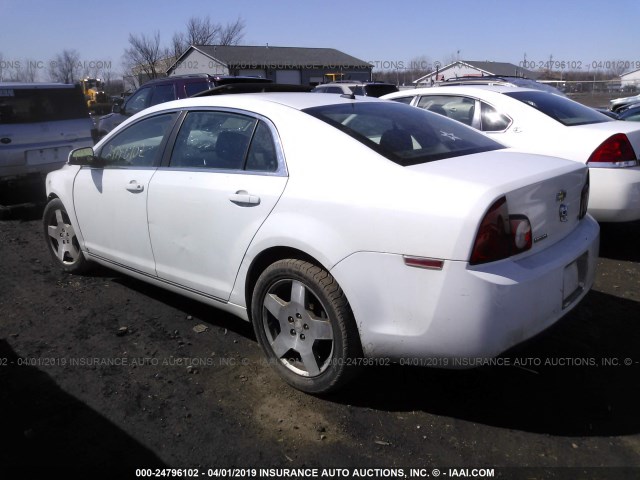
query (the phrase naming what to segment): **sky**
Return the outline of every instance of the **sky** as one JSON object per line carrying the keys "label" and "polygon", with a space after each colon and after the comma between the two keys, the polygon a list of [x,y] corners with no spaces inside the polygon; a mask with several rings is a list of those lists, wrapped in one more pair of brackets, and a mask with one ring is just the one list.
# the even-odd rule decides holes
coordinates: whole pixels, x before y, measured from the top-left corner
{"label": "sky", "polygon": [[70,0],[0,0],[0,60],[5,68],[27,60],[36,61],[44,69],[47,62],[66,49],[77,50],[83,63],[100,62],[110,65],[113,72],[122,72],[122,56],[127,46],[130,33],[152,36],[158,30],[163,45],[168,45],[175,32],[184,31],[187,20],[195,16],[209,16],[213,22],[225,24],[240,18],[246,23],[242,45],[257,45],[335,48],[359,59],[373,63],[374,71],[408,65],[413,60],[447,63],[453,59],[507,62],[522,66],[524,59],[536,66],[551,59],[587,71],[610,62],[627,62],[640,68],[640,42],[636,36],[640,19],[640,2],[636,0],[585,1],[541,0],[534,2],[494,0],[364,0],[345,1],[317,0],[313,1],[271,0],[109,0],[93,2]]}

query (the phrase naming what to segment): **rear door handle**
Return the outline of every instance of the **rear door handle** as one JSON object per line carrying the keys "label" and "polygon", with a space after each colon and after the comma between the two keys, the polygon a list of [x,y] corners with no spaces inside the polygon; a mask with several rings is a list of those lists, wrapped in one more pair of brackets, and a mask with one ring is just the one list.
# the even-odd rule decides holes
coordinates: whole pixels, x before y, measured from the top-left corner
{"label": "rear door handle", "polygon": [[144,185],[140,184],[135,180],[131,180],[127,185],[126,188],[127,190],[135,193],[144,191]]}
{"label": "rear door handle", "polygon": [[260,197],[254,195],[250,195],[247,191],[241,190],[229,195],[229,200],[233,203],[243,206],[255,206],[260,204]]}

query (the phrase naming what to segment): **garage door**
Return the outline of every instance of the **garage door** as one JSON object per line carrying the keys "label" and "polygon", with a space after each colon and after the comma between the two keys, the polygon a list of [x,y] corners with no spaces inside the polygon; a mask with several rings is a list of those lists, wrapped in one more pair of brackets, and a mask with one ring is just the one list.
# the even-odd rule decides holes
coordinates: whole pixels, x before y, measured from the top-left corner
{"label": "garage door", "polygon": [[239,73],[238,71],[239,76],[248,76],[255,77],[266,78],[266,74],[265,70],[259,69],[245,69],[243,70],[239,70]]}
{"label": "garage door", "polygon": [[276,82],[279,83],[294,84],[298,85],[301,84],[301,72],[298,70],[276,70]]}

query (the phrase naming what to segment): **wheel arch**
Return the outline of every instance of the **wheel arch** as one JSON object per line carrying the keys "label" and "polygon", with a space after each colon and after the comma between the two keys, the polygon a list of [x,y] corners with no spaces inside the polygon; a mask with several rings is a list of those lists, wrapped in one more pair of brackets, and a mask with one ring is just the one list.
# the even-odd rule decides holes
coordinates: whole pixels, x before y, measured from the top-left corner
{"label": "wheel arch", "polygon": [[244,292],[247,311],[250,321],[251,319],[251,311],[253,290],[260,275],[268,266],[280,260],[291,258],[310,262],[328,271],[330,270],[314,257],[303,251],[296,248],[284,246],[275,246],[264,250],[255,257],[248,268],[246,276]]}

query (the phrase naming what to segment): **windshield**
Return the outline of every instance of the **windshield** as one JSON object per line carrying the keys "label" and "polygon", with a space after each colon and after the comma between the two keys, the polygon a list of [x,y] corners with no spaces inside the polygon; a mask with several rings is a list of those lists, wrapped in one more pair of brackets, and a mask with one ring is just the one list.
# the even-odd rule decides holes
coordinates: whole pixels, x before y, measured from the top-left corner
{"label": "windshield", "polygon": [[339,129],[399,165],[406,166],[454,157],[504,148],[504,146],[490,139],[477,131],[437,114],[394,102],[353,102],[353,103],[307,108],[305,112]]}
{"label": "windshield", "polygon": [[566,126],[573,126],[589,124],[601,123],[613,120],[605,115],[570,99],[556,95],[538,91],[519,91],[517,92],[510,92],[505,94],[534,108]]}

